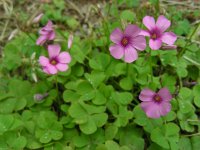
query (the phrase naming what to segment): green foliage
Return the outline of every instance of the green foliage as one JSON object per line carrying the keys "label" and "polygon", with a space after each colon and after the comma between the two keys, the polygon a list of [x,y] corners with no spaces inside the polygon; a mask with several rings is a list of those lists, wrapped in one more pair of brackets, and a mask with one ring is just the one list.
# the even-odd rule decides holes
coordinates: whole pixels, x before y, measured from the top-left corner
{"label": "green foliage", "polygon": [[[200,53],[199,48],[198,38],[199,27],[194,34],[192,33],[196,26],[192,26],[190,18],[184,16],[193,15],[197,18],[199,11],[196,10],[191,12],[183,11],[177,11],[177,8],[170,6],[166,13],[162,8],[161,2],[157,0],[152,0],[143,3],[138,0],[122,0],[112,1],[112,4],[99,5],[91,4],[86,12],[80,13],[82,11],[76,8],[76,2],[67,3],[63,0],[52,0],[52,2],[41,5],[41,9],[45,12],[40,24],[30,25],[34,29],[27,32],[28,25],[13,39],[7,42],[3,48],[0,66],[0,149],[5,150],[9,149],[18,150],[26,149],[63,150],[176,150],[198,150],[200,146],[199,142],[200,138],[199,134],[200,130],[199,116],[200,100],[199,69],[200,63],[199,59]],[[135,62],[127,64],[121,60],[114,59],[110,54],[109,47],[111,44],[109,37],[114,28],[124,28],[128,23],[136,24],[143,28],[141,21],[146,14],[157,17],[159,11],[171,19],[172,27],[173,32],[180,36],[175,44],[178,46],[177,50],[163,50],[151,51],[148,46],[143,52],[138,52],[138,58]],[[54,43],[58,43],[62,45],[62,50],[67,50],[72,57],[72,61],[69,65],[69,69],[65,72],[60,72],[56,75],[45,75],[38,64],[38,59],[40,55],[47,54],[46,45],[37,47],[35,43],[38,35],[39,26],[44,26],[49,19],[53,21],[57,37]],[[143,88],[149,88],[156,91],[163,87],[168,88],[173,97],[171,101],[171,111],[165,116],[155,119],[148,118],[140,106],[139,94]],[[67,42],[69,34],[74,32],[74,39],[71,49],[67,49]],[[20,20],[24,20],[28,19],[28,14],[22,14]],[[36,94],[42,95],[44,97],[37,99]]]}

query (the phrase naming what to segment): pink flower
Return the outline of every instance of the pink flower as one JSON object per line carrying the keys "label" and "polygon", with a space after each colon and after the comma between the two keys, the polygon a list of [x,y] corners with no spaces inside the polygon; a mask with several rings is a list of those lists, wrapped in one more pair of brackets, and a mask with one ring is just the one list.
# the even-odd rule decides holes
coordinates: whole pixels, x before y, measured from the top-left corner
{"label": "pink flower", "polygon": [[48,74],[55,74],[59,71],[61,71],[62,72],[67,70],[68,68],[68,63],[70,63],[71,59],[71,57],[69,53],[67,52],[61,52],[60,54],[60,46],[58,45],[49,45],[48,48],[49,58],[48,58],[44,56],[40,56],[39,61],[39,62],[43,68],[43,71]]}
{"label": "pink flower", "polygon": [[139,98],[142,102],[141,104],[141,108],[145,111],[146,115],[151,118],[159,118],[161,116],[165,116],[169,111],[170,113],[171,107],[170,101],[172,98],[172,96],[167,88],[162,88],[156,93],[153,91],[149,89],[143,89],[140,94],[139,97]]}
{"label": "pink flower", "polygon": [[68,38],[68,49],[70,49],[72,45],[73,41],[73,35],[71,33]]}
{"label": "pink flower", "polygon": [[50,21],[48,21],[48,22],[45,27],[44,27],[39,31],[40,35],[40,36],[37,40],[36,44],[39,45],[43,45],[46,41],[51,40],[53,40],[55,37],[55,33],[53,29],[53,23]]}
{"label": "pink flower", "polygon": [[162,46],[162,42],[167,44],[168,45],[173,45],[177,38],[177,36],[172,32],[164,32],[170,27],[171,23],[168,19],[161,15],[162,16],[159,16],[156,23],[155,22],[154,18],[150,16],[145,16],[143,19],[143,23],[147,28],[148,29],[147,31],[143,30],[142,31],[140,34],[145,36],[149,36],[150,38],[149,45],[152,50],[157,50]]}
{"label": "pink flower", "polygon": [[139,28],[135,25],[128,25],[123,33],[119,28],[117,28],[111,33],[110,37],[111,41],[115,44],[110,46],[109,50],[112,56],[117,59],[121,59],[123,56],[125,62],[130,63],[134,61],[138,58],[138,55],[136,49],[140,51],[143,51],[146,47],[146,41],[144,36],[138,34],[141,32],[141,29]]}

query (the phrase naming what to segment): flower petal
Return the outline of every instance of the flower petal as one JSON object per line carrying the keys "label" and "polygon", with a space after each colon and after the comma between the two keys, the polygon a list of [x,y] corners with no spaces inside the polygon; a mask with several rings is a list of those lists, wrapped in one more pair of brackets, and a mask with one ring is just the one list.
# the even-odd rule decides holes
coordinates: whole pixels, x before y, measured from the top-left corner
{"label": "flower petal", "polygon": [[162,100],[166,101],[170,101],[172,98],[172,96],[170,92],[167,88],[162,88],[162,90],[161,88],[157,94],[162,98]]}
{"label": "flower petal", "polygon": [[137,51],[133,48],[133,47],[129,46],[125,48],[125,52],[124,61],[128,63],[130,63],[136,60],[138,57]]}
{"label": "flower petal", "polygon": [[155,21],[153,17],[149,16],[145,16],[143,19],[143,24],[148,28],[146,29],[152,30],[155,26]]}
{"label": "flower petal", "polygon": [[52,21],[49,20],[45,27],[44,28],[44,29],[49,31],[53,30],[53,25]]}
{"label": "flower petal", "polygon": [[145,30],[140,30],[142,31],[138,34],[141,35],[150,37],[150,33],[149,32]]}
{"label": "flower petal", "polygon": [[149,44],[150,48],[153,50],[158,50],[162,45],[162,41],[159,39],[155,39],[157,40],[150,39]]}
{"label": "flower petal", "polygon": [[152,101],[153,97],[156,93],[155,92],[151,90],[146,88],[147,89],[143,89],[140,94],[139,97],[140,100],[143,101]]}
{"label": "flower petal", "polygon": [[61,52],[57,58],[60,63],[70,63],[71,61],[71,57],[69,53],[67,52]]}
{"label": "flower petal", "polygon": [[52,30],[48,36],[48,40],[54,40],[55,36],[55,32],[53,31]]}
{"label": "flower petal", "polygon": [[47,68],[48,67],[43,67],[43,72],[47,73],[45,74],[50,74]]}
{"label": "flower petal", "polygon": [[169,113],[171,109],[171,104],[168,102],[162,102],[160,105],[160,114],[163,116],[167,115],[167,113]]}
{"label": "flower petal", "polygon": [[50,74],[56,74],[57,72],[57,71],[56,67],[50,64],[47,66],[46,65],[47,72]]}
{"label": "flower petal", "polygon": [[111,33],[110,37],[111,41],[115,43],[116,44],[120,44],[123,37],[123,32],[118,28],[117,28]]}
{"label": "flower petal", "polygon": [[49,59],[48,58],[44,56],[40,56],[39,59],[39,61],[40,65],[45,66],[47,66],[49,63]]}
{"label": "flower petal", "polygon": [[58,63],[56,66],[56,67],[59,71],[63,71],[62,72],[67,70],[68,69],[68,65],[66,64]]}
{"label": "flower petal", "polygon": [[60,45],[49,45],[48,48],[49,56],[50,58],[54,58],[58,56],[60,51]]}
{"label": "flower petal", "polygon": [[109,50],[112,56],[116,59],[121,59],[123,57],[124,53],[124,48],[122,46],[118,45],[113,45],[109,47]]}
{"label": "flower petal", "polygon": [[48,36],[44,35],[42,36],[41,36],[37,39],[36,44],[39,45],[43,45],[47,39],[47,37]]}
{"label": "flower petal", "polygon": [[141,31],[141,30],[138,26],[129,24],[129,26],[128,24],[124,32],[125,36],[132,37],[138,36]]}
{"label": "flower petal", "polygon": [[161,38],[162,42],[163,42],[169,45],[173,45],[177,38],[176,34],[175,34],[172,32],[167,32],[163,33],[163,34]]}
{"label": "flower petal", "polygon": [[143,102],[141,103],[141,107],[146,114],[149,118],[159,118],[161,114],[160,115],[160,111],[159,104],[157,104],[153,102],[147,101],[148,102]]}
{"label": "flower petal", "polygon": [[156,24],[157,27],[163,32],[169,28],[171,24],[171,22],[164,16],[162,15],[158,17]]}
{"label": "flower petal", "polygon": [[131,42],[131,45],[138,50],[143,51],[146,47],[146,40],[144,36],[140,35],[135,37],[134,37]]}

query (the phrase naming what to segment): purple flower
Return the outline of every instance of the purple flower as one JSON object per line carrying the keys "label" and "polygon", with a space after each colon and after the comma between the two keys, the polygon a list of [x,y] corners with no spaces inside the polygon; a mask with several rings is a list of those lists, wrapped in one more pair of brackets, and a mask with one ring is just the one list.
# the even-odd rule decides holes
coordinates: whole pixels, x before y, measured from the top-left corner
{"label": "purple flower", "polygon": [[149,36],[150,38],[149,45],[152,50],[157,50],[162,46],[162,42],[167,44],[168,45],[173,45],[177,38],[177,36],[172,32],[164,32],[170,27],[171,23],[168,19],[161,15],[162,16],[159,16],[156,23],[155,22],[154,18],[150,16],[145,16],[143,19],[143,23],[147,28],[148,29],[147,31],[143,30],[142,31],[140,34],[145,36]]}
{"label": "purple flower", "polygon": [[39,31],[40,37],[37,39],[36,44],[39,45],[43,45],[46,41],[51,40],[53,40],[55,37],[55,33],[53,29],[53,23],[50,21],[48,21],[48,22],[45,27],[44,27]]}
{"label": "purple flower", "polygon": [[49,45],[48,48],[49,58],[48,58],[44,56],[40,56],[39,61],[39,62],[43,68],[43,71],[48,74],[55,74],[59,71],[61,71],[62,72],[67,70],[68,68],[68,63],[70,63],[71,59],[71,57],[69,53],[67,52],[61,52],[60,54],[60,45]]}
{"label": "purple flower", "polygon": [[165,116],[169,111],[170,113],[171,107],[170,101],[172,98],[172,96],[167,88],[162,88],[156,93],[153,91],[149,89],[143,89],[140,94],[139,97],[139,98],[142,102],[141,104],[141,108],[145,111],[146,115],[151,118],[159,118],[161,116]]}
{"label": "purple flower", "polygon": [[141,32],[141,29],[139,28],[135,25],[128,25],[123,33],[119,28],[117,28],[111,33],[110,37],[111,41],[115,44],[110,46],[109,50],[112,56],[117,59],[121,59],[123,56],[125,62],[130,63],[134,61],[138,58],[138,55],[136,49],[140,51],[143,51],[146,47],[146,41],[144,36],[138,34]]}

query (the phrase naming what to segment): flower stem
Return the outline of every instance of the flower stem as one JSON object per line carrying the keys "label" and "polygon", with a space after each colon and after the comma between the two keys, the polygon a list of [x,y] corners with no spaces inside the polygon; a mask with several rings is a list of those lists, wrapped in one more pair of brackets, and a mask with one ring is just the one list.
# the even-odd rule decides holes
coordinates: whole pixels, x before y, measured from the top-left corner
{"label": "flower stem", "polygon": [[150,48],[149,56],[150,58],[149,57],[150,62],[149,60],[150,64],[151,79],[151,82],[153,82],[153,74],[152,61],[151,51],[152,51]]}
{"label": "flower stem", "polygon": [[57,78],[58,78],[56,73],[55,78],[56,92],[57,93],[56,98],[56,108],[57,106],[56,110],[58,114],[58,116],[60,116],[62,112],[60,111],[60,107],[62,103],[60,98],[59,95],[58,81]]}

